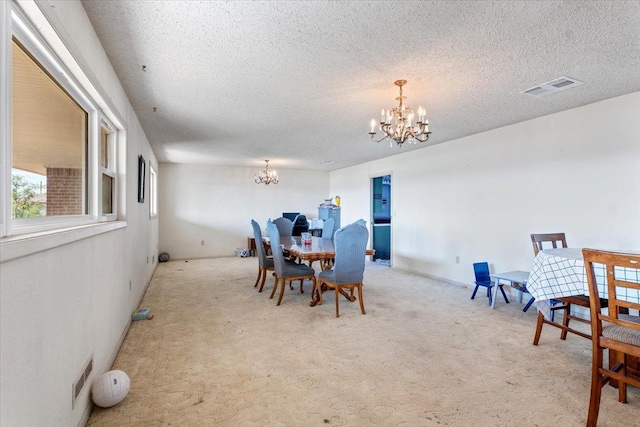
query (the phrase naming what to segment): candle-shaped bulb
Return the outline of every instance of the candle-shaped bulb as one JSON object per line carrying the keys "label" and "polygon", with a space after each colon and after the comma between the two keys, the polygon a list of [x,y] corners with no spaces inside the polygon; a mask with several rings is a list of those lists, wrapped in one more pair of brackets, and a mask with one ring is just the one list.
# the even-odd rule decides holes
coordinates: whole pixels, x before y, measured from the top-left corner
{"label": "candle-shaped bulb", "polygon": [[375,119],[372,119],[371,122],[371,132],[369,133],[375,133]]}
{"label": "candle-shaped bulb", "polygon": [[385,121],[385,111],[383,108],[381,111],[381,116],[380,123],[384,123]]}

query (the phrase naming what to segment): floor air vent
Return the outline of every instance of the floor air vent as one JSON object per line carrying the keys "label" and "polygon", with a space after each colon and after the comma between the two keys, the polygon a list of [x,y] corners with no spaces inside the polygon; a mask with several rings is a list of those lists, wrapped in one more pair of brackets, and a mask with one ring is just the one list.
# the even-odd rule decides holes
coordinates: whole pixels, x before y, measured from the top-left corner
{"label": "floor air vent", "polygon": [[82,370],[74,382],[72,386],[72,410],[75,405],[76,401],[84,387],[89,381],[88,380],[93,369],[93,354],[85,364],[82,369]]}
{"label": "floor air vent", "polygon": [[583,82],[577,80],[569,77],[564,76],[559,78],[533,87],[520,92],[521,93],[537,98],[547,95],[547,94],[559,92],[573,87],[578,86],[583,84]]}

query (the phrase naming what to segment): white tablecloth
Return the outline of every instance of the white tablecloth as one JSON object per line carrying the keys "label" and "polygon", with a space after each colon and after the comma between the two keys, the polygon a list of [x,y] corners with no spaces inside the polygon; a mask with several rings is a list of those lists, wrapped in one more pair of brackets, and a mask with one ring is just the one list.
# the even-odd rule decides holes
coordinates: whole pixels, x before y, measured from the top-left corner
{"label": "white tablecloth", "polygon": [[[546,249],[539,252],[535,259],[527,284],[527,290],[536,300],[536,306],[548,319],[550,316],[550,300],[554,298],[576,295],[589,295],[584,261],[582,255],[582,248],[558,248],[556,249]],[[606,276],[604,266],[600,264],[593,264],[600,297],[607,298],[606,287]],[[629,281],[640,283],[640,270],[632,269],[616,269],[616,277],[623,277]],[[626,294],[617,296],[624,299],[636,302],[640,302],[640,292],[631,290],[625,290]]]}

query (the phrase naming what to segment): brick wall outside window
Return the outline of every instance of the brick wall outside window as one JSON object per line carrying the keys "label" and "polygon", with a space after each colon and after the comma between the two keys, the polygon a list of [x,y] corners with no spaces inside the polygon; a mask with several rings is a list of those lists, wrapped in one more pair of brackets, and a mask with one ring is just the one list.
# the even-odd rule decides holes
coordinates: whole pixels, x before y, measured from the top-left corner
{"label": "brick wall outside window", "polygon": [[79,215],[83,214],[83,199],[82,195],[83,183],[83,170],[70,168],[47,168],[47,205],[46,210],[47,216],[60,215]]}

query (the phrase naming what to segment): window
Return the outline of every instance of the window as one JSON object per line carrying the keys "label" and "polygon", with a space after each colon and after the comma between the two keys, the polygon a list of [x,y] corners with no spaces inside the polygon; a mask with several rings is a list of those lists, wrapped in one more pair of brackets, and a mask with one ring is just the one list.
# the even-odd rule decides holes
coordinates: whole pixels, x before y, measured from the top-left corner
{"label": "window", "polygon": [[100,138],[100,154],[99,158],[100,162],[101,186],[101,208],[102,220],[114,219],[117,212],[115,210],[115,184],[116,180],[115,159],[115,133],[109,129],[114,128],[103,117],[103,123],[101,127]]}
{"label": "window", "polygon": [[[0,165],[0,198],[1,236],[116,220],[118,213],[118,155],[118,143],[123,128],[113,125],[120,122],[108,107],[104,96],[93,85],[64,46],[53,32],[42,29],[43,22],[31,25],[19,3],[12,3],[0,10],[3,20],[11,23],[11,38],[0,37],[3,47],[0,62],[3,71],[0,88],[3,92],[0,124],[5,123],[8,131],[0,134],[0,151],[12,160],[10,164]],[[56,52],[44,41],[47,37],[58,47]],[[9,96],[5,97],[3,87],[7,87]],[[65,64],[58,55],[66,58]]]}
{"label": "window", "polygon": [[150,210],[150,217],[153,218],[157,217],[157,174],[155,169],[150,161],[150,183],[149,188]]}
{"label": "window", "polygon": [[87,214],[87,136],[88,114],[14,38],[12,42],[12,144],[12,219],[24,218]]}

